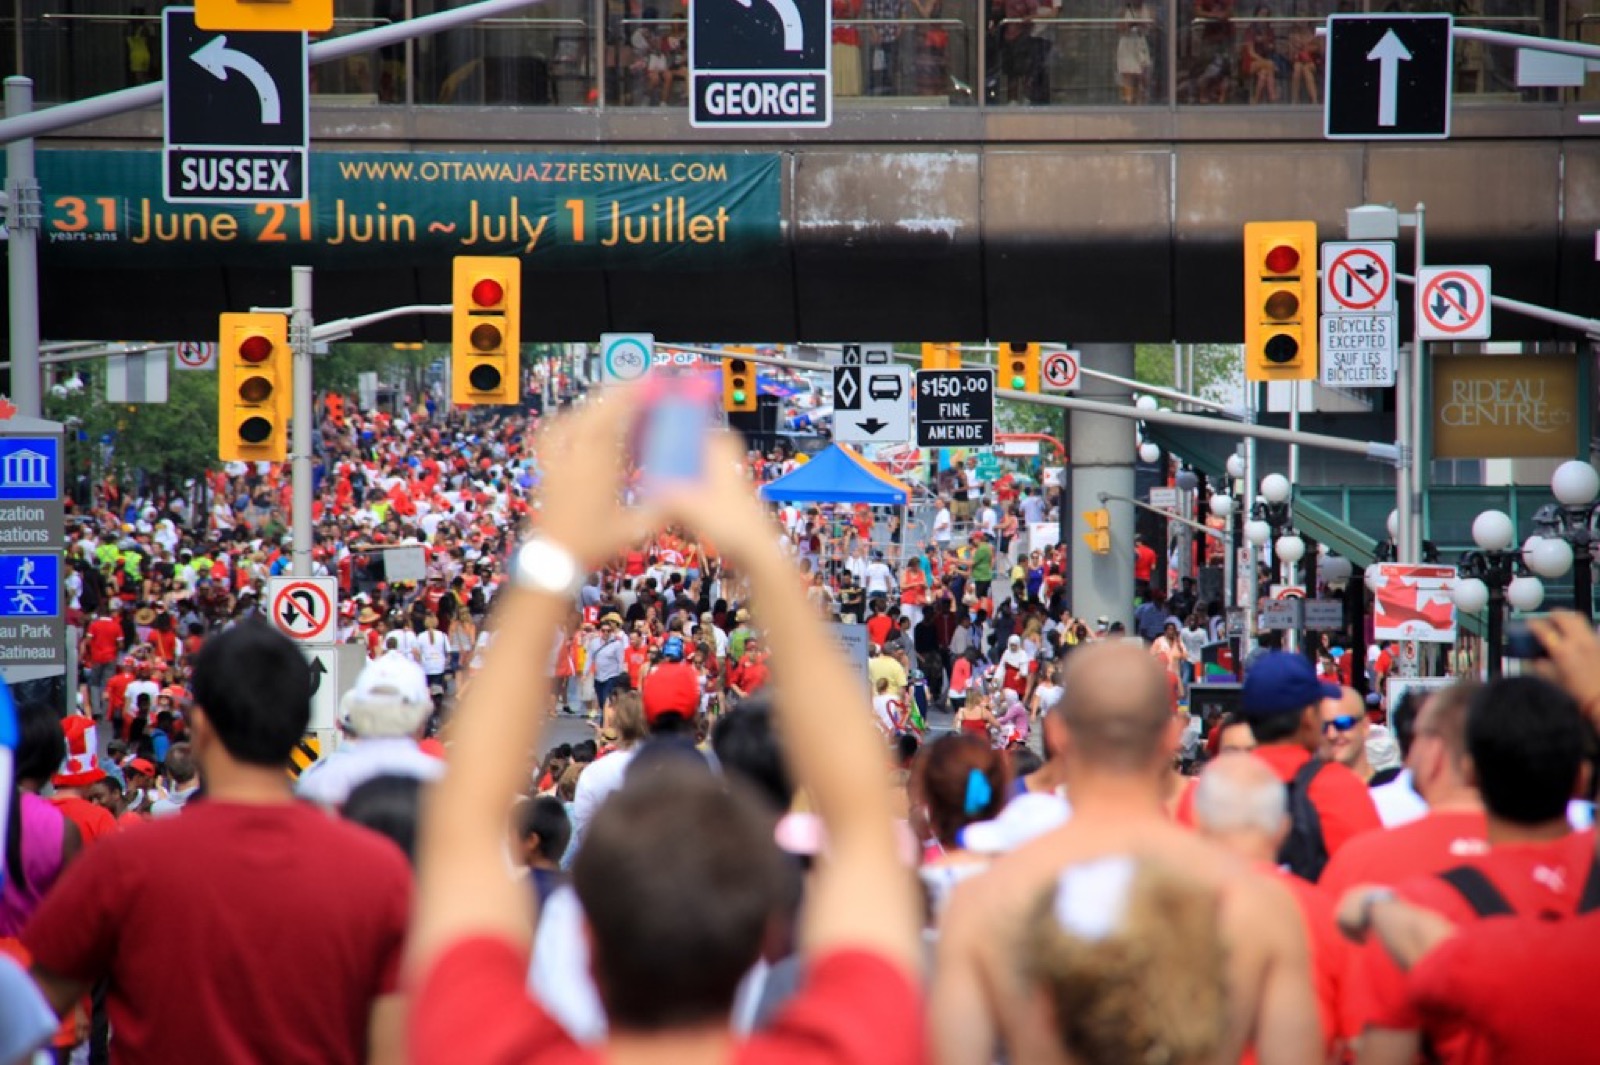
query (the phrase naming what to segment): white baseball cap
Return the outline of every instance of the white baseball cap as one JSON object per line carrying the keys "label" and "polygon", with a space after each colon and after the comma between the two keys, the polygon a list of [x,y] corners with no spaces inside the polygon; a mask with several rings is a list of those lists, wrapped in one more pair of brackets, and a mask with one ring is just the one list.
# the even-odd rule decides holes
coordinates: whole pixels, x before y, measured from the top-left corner
{"label": "white baseball cap", "polygon": [[364,666],[349,694],[359,699],[369,699],[375,697],[393,697],[406,703],[432,705],[426,674],[414,660],[398,653],[386,653]]}

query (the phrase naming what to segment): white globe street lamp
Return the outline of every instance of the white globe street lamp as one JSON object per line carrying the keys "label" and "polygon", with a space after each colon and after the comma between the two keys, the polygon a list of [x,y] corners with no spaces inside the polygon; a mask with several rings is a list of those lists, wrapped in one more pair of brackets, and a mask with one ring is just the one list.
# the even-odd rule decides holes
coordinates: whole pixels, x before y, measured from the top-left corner
{"label": "white globe street lamp", "polygon": [[1544,598],[1544,584],[1536,577],[1516,577],[1508,585],[1506,591],[1506,601],[1516,610],[1526,613],[1538,609]]}
{"label": "white globe street lamp", "polygon": [[1397,539],[1398,535],[1398,511],[1395,509],[1391,509],[1386,520],[1386,529],[1391,540]]}
{"label": "white globe street lamp", "polygon": [[1479,514],[1473,522],[1471,532],[1475,544],[1484,551],[1502,551],[1510,547],[1514,541],[1515,527],[1510,516],[1499,510],[1488,510]]}
{"label": "white globe street lamp", "polygon": [[1274,548],[1276,556],[1283,562],[1293,567],[1304,557],[1306,549],[1305,542],[1297,535],[1290,534],[1278,538]]}
{"label": "white globe street lamp", "polygon": [[1562,505],[1572,507],[1581,507],[1589,505],[1600,495],[1600,474],[1590,463],[1579,460],[1571,460],[1560,465],[1551,477],[1552,492]]}
{"label": "white globe street lamp", "polygon": [[1155,396],[1148,395],[1140,395],[1135,402],[1136,409],[1146,411],[1154,411],[1159,409],[1159,403]]}
{"label": "white globe street lamp", "polygon": [[1255,547],[1260,547],[1266,544],[1271,535],[1271,527],[1267,522],[1258,520],[1249,520],[1245,525],[1244,532],[1246,540]]}
{"label": "white globe street lamp", "polygon": [[1229,477],[1236,480],[1244,477],[1246,470],[1245,458],[1237,453],[1229,454],[1226,464],[1226,471]]}
{"label": "white globe street lamp", "polygon": [[1477,578],[1464,578],[1455,582],[1451,593],[1453,602],[1460,611],[1475,615],[1481,613],[1488,604],[1489,590],[1485,582]]}
{"label": "white globe street lamp", "polygon": [[1267,502],[1274,504],[1281,504],[1289,499],[1291,492],[1291,485],[1287,478],[1281,474],[1273,473],[1262,479],[1260,493]]}
{"label": "white globe street lamp", "polygon": [[1138,453],[1140,461],[1148,465],[1156,463],[1161,458],[1161,452],[1159,446],[1149,441],[1143,443],[1139,446]]}
{"label": "white globe street lamp", "polygon": [[1564,540],[1556,537],[1533,536],[1526,541],[1523,548],[1523,559],[1530,570],[1539,577],[1549,579],[1560,578],[1571,569],[1574,558],[1572,546]]}
{"label": "white globe street lamp", "polygon": [[1211,514],[1220,519],[1227,519],[1232,515],[1234,502],[1231,496],[1219,493],[1211,496],[1209,506]]}

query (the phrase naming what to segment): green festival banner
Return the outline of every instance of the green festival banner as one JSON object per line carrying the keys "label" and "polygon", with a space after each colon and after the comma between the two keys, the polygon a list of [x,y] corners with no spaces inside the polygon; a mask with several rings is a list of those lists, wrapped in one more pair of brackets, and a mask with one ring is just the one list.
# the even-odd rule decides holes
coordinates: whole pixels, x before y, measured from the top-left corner
{"label": "green festival banner", "polygon": [[169,205],[161,198],[161,153],[156,151],[41,150],[37,162],[43,206],[42,254],[46,263],[75,268],[215,264],[265,269],[303,263],[331,269],[434,264],[458,254],[518,254],[533,269],[570,268],[722,269],[770,254],[780,246],[780,157],[774,154],[658,154],[314,152],[311,158],[311,193],[307,202],[215,206]]}

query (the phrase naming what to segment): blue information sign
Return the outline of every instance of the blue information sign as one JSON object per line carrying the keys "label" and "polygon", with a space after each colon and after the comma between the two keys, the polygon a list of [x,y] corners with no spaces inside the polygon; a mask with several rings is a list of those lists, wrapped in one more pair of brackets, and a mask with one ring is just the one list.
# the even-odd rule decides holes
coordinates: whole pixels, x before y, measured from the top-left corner
{"label": "blue information sign", "polygon": [[61,458],[60,438],[56,436],[0,436],[0,501],[39,501],[56,500],[62,497]]}
{"label": "blue information sign", "polygon": [[62,586],[59,555],[54,553],[26,553],[22,554],[0,554],[0,617],[15,618],[55,618],[62,614]]}

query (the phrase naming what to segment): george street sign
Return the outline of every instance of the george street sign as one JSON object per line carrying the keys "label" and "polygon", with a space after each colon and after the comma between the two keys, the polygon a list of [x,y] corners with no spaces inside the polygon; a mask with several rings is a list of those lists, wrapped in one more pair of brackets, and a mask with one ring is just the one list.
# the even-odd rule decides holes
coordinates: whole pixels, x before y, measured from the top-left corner
{"label": "george street sign", "polygon": [[306,34],[302,32],[215,32],[198,29],[193,8],[172,7],[164,10],[164,138],[163,193],[169,203],[253,204],[266,201],[299,202],[308,197],[309,93]]}
{"label": "george street sign", "polygon": [[689,0],[690,123],[695,127],[780,128],[823,128],[831,124],[832,7],[829,0]]}
{"label": "george street sign", "polygon": [[1448,14],[1333,14],[1328,17],[1326,40],[1324,128],[1327,139],[1446,139],[1450,135],[1453,17]]}
{"label": "george street sign", "polygon": [[949,447],[992,447],[994,443],[994,371],[991,367],[951,370],[921,370],[916,373],[917,446],[926,448]]}

